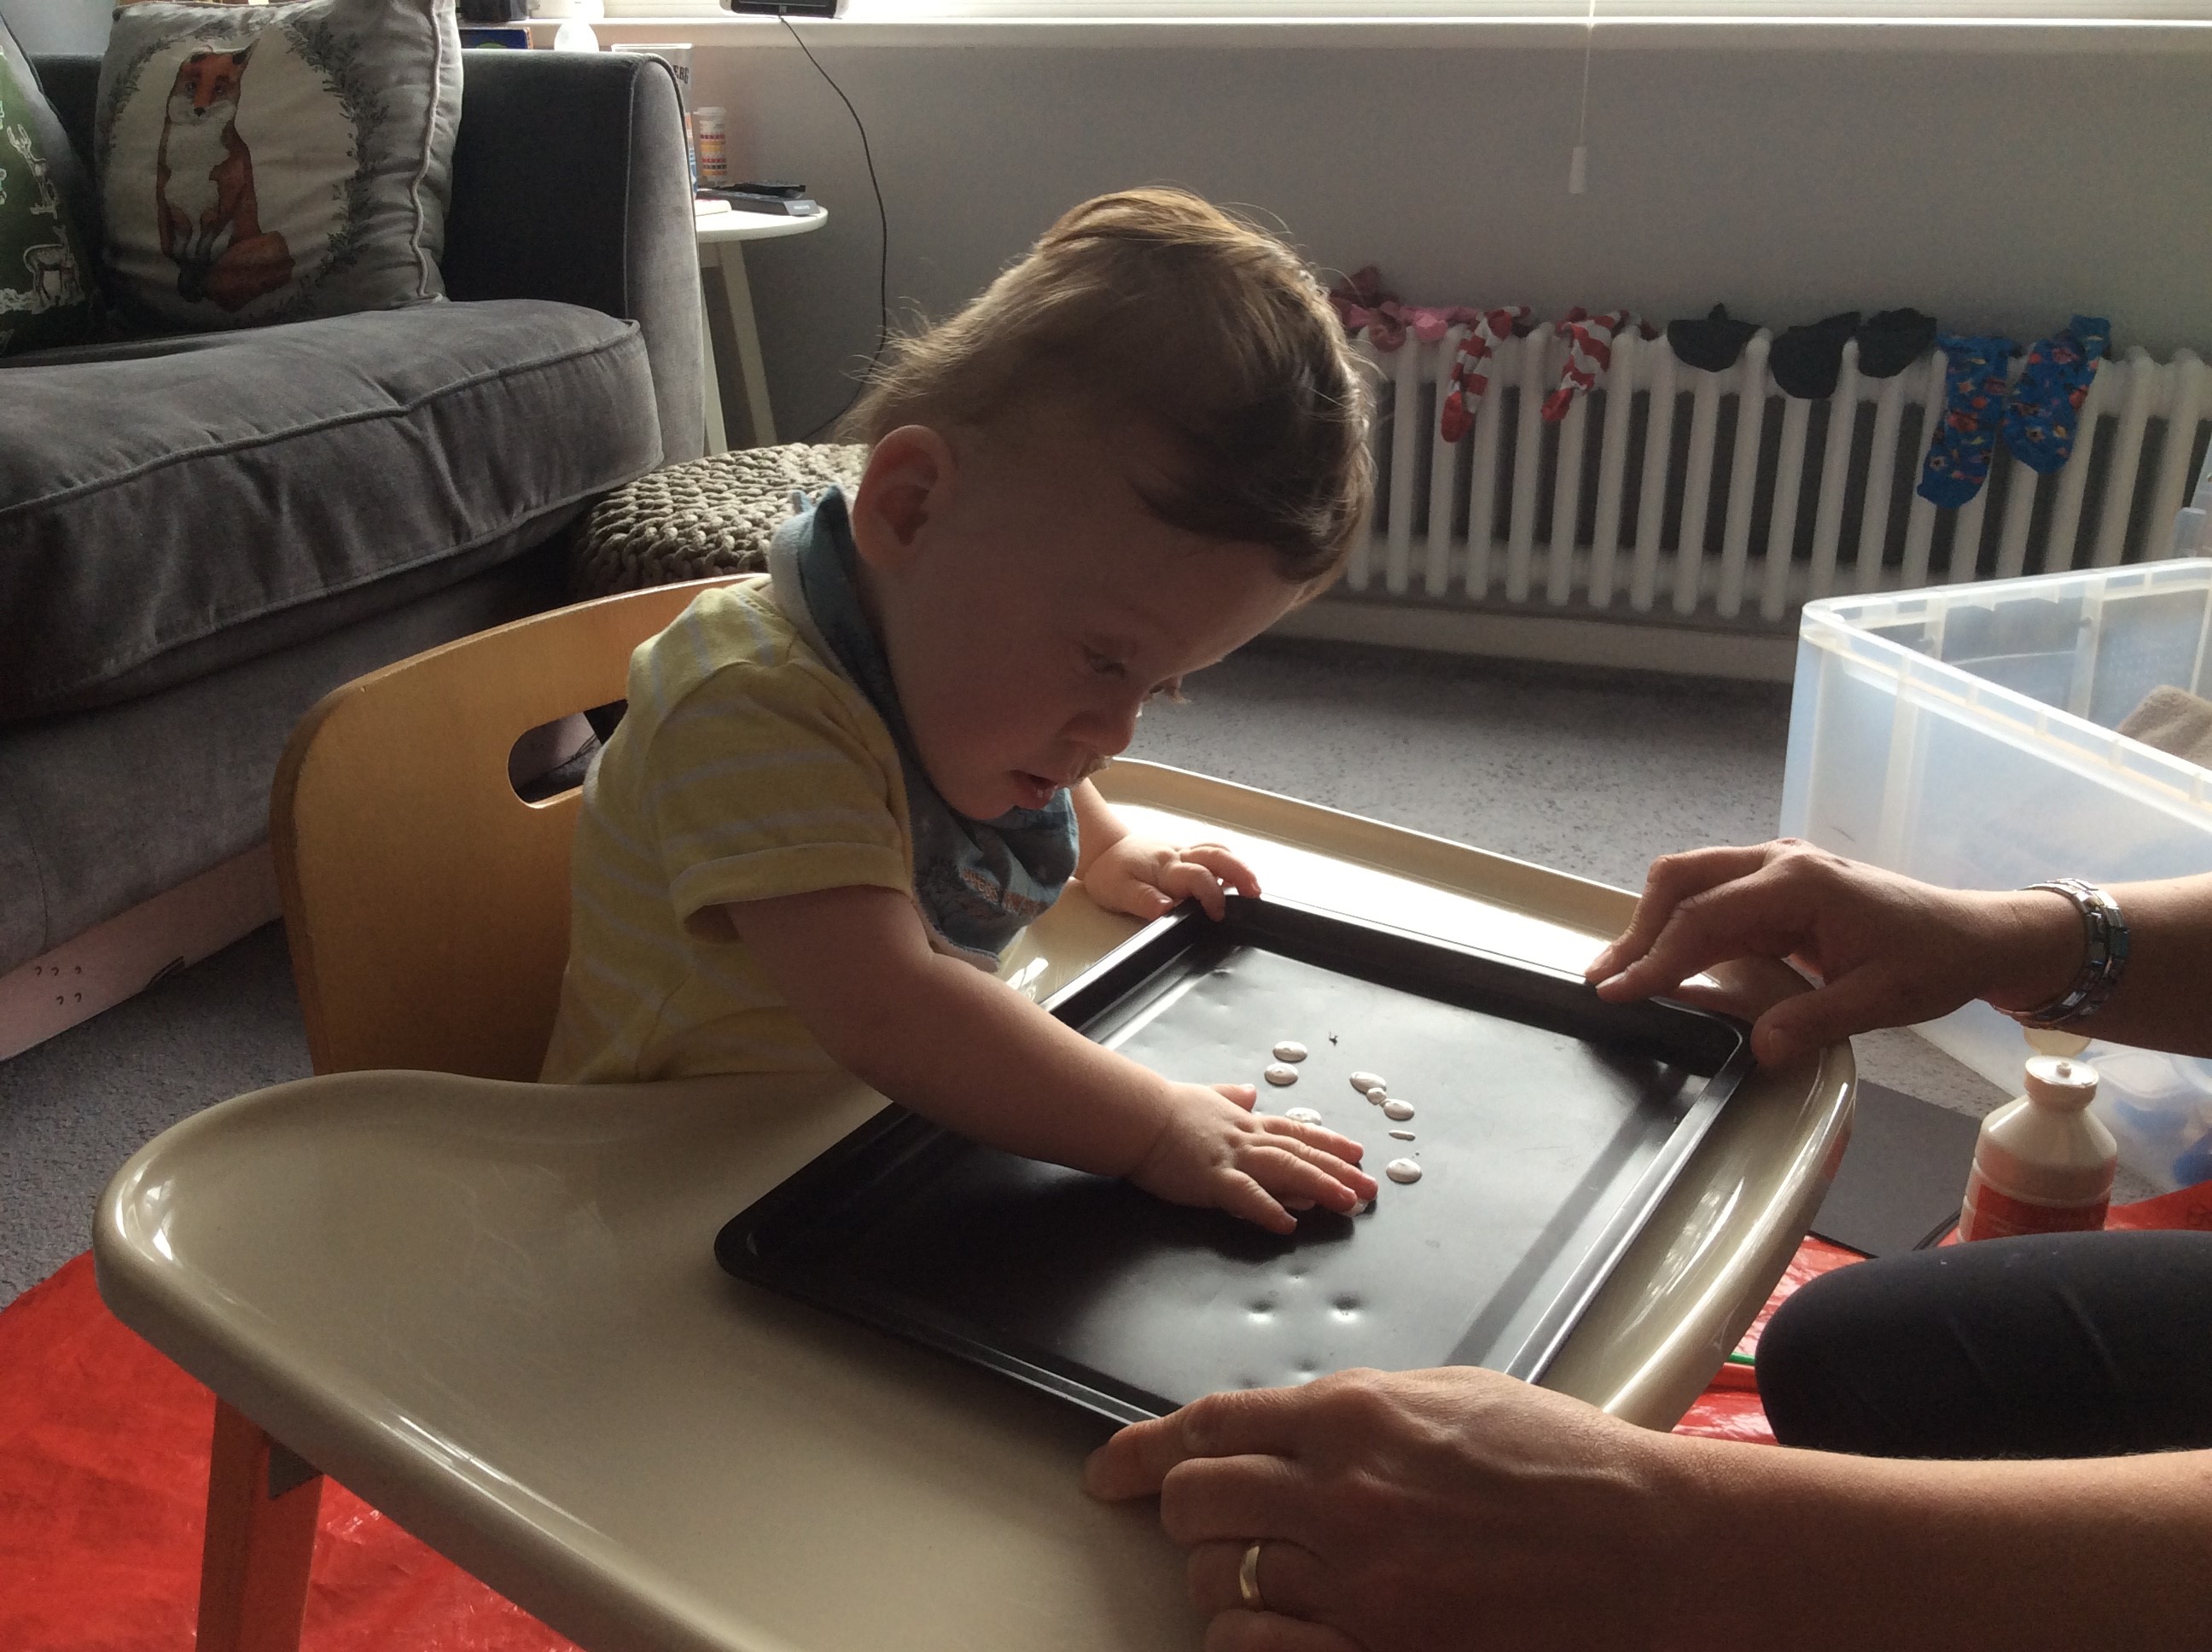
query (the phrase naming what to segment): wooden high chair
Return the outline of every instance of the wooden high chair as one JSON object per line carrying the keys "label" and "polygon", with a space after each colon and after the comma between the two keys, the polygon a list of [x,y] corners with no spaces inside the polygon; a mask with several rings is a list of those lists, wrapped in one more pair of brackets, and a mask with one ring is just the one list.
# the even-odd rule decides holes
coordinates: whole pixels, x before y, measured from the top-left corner
{"label": "wooden high chair", "polygon": [[[440,647],[360,677],[325,696],[294,730],[271,787],[271,841],[293,968],[315,1072],[410,1069],[534,1081],[553,1023],[568,944],[569,856],[580,793],[525,802],[510,781],[508,756],[524,732],[623,697],[630,654],[719,579],[639,591],[541,613]],[[322,1478],[223,1400],[217,1400],[198,1624],[198,1652],[258,1652],[297,1645]]]}
{"label": "wooden high chair", "polygon": [[[133,1156],[102,1196],[94,1247],[108,1306],[217,1394],[198,1652],[293,1652],[300,1633],[322,1471],[592,1652],[1153,1652],[1198,1642],[1176,1554],[1146,1513],[1090,1503],[1077,1475],[1098,1426],[998,1380],[732,1282],[709,1254],[714,1230],[871,1115],[883,1101],[847,1076],[753,1076],[595,1087],[534,1084],[566,952],[568,858],[577,795],[525,804],[507,781],[507,755],[522,732],[623,695],[628,655],[696,594],[698,584],[628,594],[529,618],[379,671],[326,697],[295,734],[274,788],[272,836],[316,1077],[233,1099],[179,1124]],[[1717,1370],[1778,1278],[1816,1208],[1847,1135],[1854,1068],[1844,1045],[1740,1088],[1548,1370],[1544,1382],[1650,1426],[1669,1426]],[[1124,761],[1099,784],[1139,830],[1228,842],[1278,895],[1577,970],[1626,919],[1629,894],[1425,835],[1180,771]],[[1135,930],[1073,890],[1022,939],[1004,973],[1042,997]],[[1780,964],[1744,969],[1747,996],[1765,1000],[1802,986]]]}
{"label": "wooden high chair", "polygon": [[509,781],[508,756],[523,733],[577,711],[623,699],[630,654],[718,579],[630,592],[542,613],[426,652],[344,684],[313,708],[290,738],[271,789],[271,841],[299,996],[317,1073],[402,1067],[528,1081],[535,1078],[551,1028],[568,943],[569,855],[580,793],[526,803]]}

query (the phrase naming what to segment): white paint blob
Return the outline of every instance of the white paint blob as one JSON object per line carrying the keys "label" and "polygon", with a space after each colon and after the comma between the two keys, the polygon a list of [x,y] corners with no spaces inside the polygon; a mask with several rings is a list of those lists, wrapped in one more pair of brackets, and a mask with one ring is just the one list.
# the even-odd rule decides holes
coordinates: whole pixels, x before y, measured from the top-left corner
{"label": "white paint blob", "polygon": [[1302,1107],[1287,1109],[1282,1116],[1295,1121],[1306,1124],[1319,1124],[1322,1121],[1322,1114],[1313,1108]]}
{"label": "white paint blob", "polygon": [[1289,1086],[1297,1082],[1298,1075],[1296,1068],[1286,1064],[1278,1063],[1268,1066],[1264,1071],[1264,1077],[1268,1084],[1279,1087]]}
{"label": "white paint blob", "polygon": [[1388,1133],[1391,1139],[1404,1141],[1411,1141],[1416,1139],[1415,1133],[1409,1130],[1394,1129]]}
{"label": "white paint blob", "polygon": [[1389,1119],[1402,1121],[1414,1117],[1415,1108],[1408,1102],[1398,1098],[1387,1098],[1382,1103],[1383,1112]]}
{"label": "white paint blob", "polygon": [[1421,1165],[1411,1158],[1399,1158],[1390,1161],[1385,1171],[1392,1181],[1403,1184],[1411,1184],[1420,1180],[1423,1173]]}
{"label": "white paint blob", "polygon": [[1274,1044],[1272,1053],[1278,1060],[1291,1063],[1300,1062],[1307,1059],[1309,1053],[1307,1047],[1301,1042],[1292,1040],[1284,1040]]}
{"label": "white paint blob", "polygon": [[1352,1073],[1350,1079],[1351,1085],[1364,1096],[1374,1090],[1386,1088],[1385,1080],[1378,1075],[1363,1071]]}

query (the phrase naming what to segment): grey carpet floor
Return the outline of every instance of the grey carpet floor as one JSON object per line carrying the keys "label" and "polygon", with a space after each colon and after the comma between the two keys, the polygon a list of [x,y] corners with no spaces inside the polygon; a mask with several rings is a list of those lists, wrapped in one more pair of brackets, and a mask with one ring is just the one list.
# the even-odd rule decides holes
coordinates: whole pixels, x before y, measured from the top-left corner
{"label": "grey carpet floor", "polygon": [[[1132,754],[1301,797],[1633,889],[1656,854],[1712,841],[1757,841],[1772,835],[1778,819],[1788,718],[1786,689],[1577,672],[1310,644],[1258,645],[1193,681],[1190,704],[1158,706],[1142,722]],[[86,1247],[98,1192],[128,1154],[167,1126],[230,1095],[307,1074],[308,1060],[280,930],[273,925],[122,1005],[0,1066],[0,1304]],[[1859,1041],[1862,1072],[1901,1090],[1977,1114],[2002,1098],[2002,1093],[1907,1032]]]}

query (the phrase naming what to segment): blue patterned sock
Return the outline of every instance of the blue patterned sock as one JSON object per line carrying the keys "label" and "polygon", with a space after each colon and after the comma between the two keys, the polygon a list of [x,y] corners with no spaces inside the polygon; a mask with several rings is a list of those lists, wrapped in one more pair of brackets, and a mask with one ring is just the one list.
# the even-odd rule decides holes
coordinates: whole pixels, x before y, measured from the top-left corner
{"label": "blue patterned sock", "polygon": [[2068,461],[2077,434],[2079,412],[2086,398],[2097,362],[2109,349],[2110,323],[2103,318],[2075,315],[2067,329],[2036,344],[2029,352],[2025,370],[2008,402],[2003,425],[2004,440],[2016,458],[2040,474],[2056,471]]}
{"label": "blue patterned sock", "polygon": [[1944,335],[1936,342],[1946,355],[1946,400],[1942,417],[1936,422],[1917,492],[1938,507],[1956,508],[1971,501],[1983,486],[2002,421],[2008,362],[2017,346],[2005,337]]}

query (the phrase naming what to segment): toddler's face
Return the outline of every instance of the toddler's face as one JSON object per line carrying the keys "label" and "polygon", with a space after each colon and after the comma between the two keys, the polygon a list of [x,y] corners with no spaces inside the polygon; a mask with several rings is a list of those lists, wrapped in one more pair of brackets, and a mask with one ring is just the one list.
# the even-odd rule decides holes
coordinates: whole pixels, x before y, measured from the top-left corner
{"label": "toddler's face", "polygon": [[1146,508],[1132,482],[1146,458],[1133,444],[1112,444],[1055,427],[1008,446],[970,437],[955,451],[933,432],[910,426],[878,443],[853,513],[876,618],[921,762],[949,805],[973,818],[990,819],[1014,807],[1037,808],[1127,747],[1144,701],[1252,638],[1294,605],[1300,591],[1280,578],[1267,548],[1212,540],[1162,523]]}

